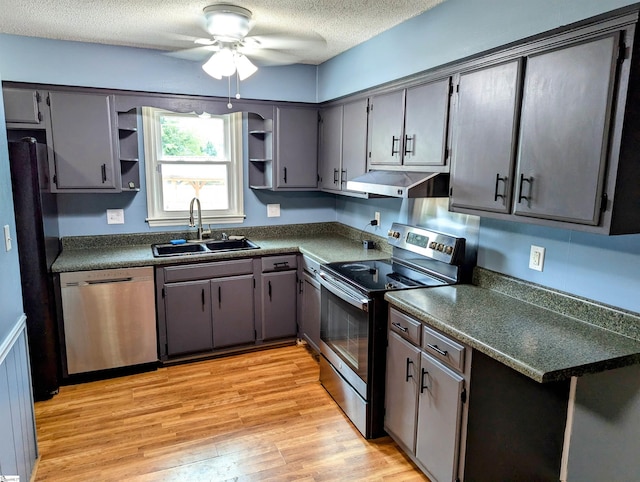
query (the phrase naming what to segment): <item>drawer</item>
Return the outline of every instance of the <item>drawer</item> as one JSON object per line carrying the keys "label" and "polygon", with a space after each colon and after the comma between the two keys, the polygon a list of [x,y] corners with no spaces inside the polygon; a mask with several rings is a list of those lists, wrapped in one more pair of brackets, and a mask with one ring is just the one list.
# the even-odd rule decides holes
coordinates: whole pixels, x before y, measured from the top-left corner
{"label": "drawer", "polygon": [[420,340],[422,324],[421,322],[410,317],[400,312],[393,308],[390,308],[389,325],[390,330],[398,334],[417,346],[420,346]]}
{"label": "drawer", "polygon": [[262,272],[278,271],[296,269],[297,267],[297,255],[293,254],[292,255],[272,256],[262,257]]}
{"label": "drawer", "polygon": [[464,372],[464,361],[465,347],[442,334],[427,326],[423,326],[422,333],[422,347],[424,351],[439,359],[460,372]]}
{"label": "drawer", "polygon": [[240,275],[253,273],[253,264],[252,259],[241,259],[243,260],[222,261],[207,263],[202,263],[168,267],[163,269],[165,283],[206,279]]}

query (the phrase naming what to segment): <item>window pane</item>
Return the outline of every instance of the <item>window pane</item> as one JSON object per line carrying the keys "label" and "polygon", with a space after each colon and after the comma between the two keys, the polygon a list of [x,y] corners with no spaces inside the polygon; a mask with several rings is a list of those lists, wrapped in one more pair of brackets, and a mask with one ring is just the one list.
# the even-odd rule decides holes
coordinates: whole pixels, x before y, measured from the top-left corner
{"label": "window pane", "polygon": [[162,158],[189,157],[203,156],[209,158],[226,159],[224,140],[225,136],[224,127],[224,120],[220,118],[208,118],[168,115],[160,115]]}
{"label": "window pane", "polygon": [[191,199],[196,196],[200,199],[202,210],[224,210],[229,209],[229,181],[227,165],[205,165],[184,164],[180,165],[161,165],[163,207],[165,211],[188,211]]}

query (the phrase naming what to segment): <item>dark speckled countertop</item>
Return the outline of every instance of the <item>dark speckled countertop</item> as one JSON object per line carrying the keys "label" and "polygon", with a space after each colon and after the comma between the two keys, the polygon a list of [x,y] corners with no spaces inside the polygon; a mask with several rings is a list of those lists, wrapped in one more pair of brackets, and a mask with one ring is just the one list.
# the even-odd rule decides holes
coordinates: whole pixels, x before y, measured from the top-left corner
{"label": "dark speckled countertop", "polygon": [[[151,244],[165,242],[180,237],[187,237],[184,233],[81,237],[70,239],[63,239],[63,250],[52,266],[52,272],[64,272],[203,262],[300,252],[321,263],[367,259],[379,259],[389,257],[390,252],[384,238],[352,229],[337,223],[320,223],[307,225],[279,226],[264,228],[247,228],[227,229],[230,235],[242,234],[246,236],[258,245],[261,249],[253,250],[158,258],[152,255]],[[361,237],[375,240],[380,249],[364,249]],[[213,239],[219,238],[218,233],[214,233]]]}
{"label": "dark speckled countertop", "polygon": [[[640,340],[598,325],[609,316],[604,311],[611,311],[610,318],[619,320],[622,315],[626,324],[638,325],[640,318],[633,313],[622,313],[618,310],[600,307],[604,314],[593,314],[595,318],[585,320],[550,310],[485,287],[470,285],[458,285],[443,287],[390,292],[384,297],[394,306],[423,322],[443,332],[538,382],[555,381],[634,364],[640,363]],[[567,295],[544,290],[544,300],[557,296],[563,297]],[[577,301],[573,299],[569,301],[560,300],[559,304]],[[588,300],[576,300],[588,305]],[[536,285],[531,290],[540,289]]]}

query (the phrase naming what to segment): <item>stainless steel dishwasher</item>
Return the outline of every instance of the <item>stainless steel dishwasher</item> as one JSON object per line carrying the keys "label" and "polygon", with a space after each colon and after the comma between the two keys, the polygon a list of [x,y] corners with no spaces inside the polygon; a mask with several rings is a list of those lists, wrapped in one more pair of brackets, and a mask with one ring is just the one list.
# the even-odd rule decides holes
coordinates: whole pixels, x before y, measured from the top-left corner
{"label": "stainless steel dishwasher", "polygon": [[157,361],[157,343],[153,269],[149,267],[137,268],[114,269],[61,273],[60,277],[66,359],[66,374],[70,375],[112,368],[131,366]]}

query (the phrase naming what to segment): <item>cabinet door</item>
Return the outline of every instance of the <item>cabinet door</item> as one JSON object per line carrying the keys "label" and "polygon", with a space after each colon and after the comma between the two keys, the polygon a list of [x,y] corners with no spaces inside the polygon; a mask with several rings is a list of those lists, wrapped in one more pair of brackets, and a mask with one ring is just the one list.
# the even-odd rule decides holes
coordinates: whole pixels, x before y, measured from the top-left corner
{"label": "cabinet door", "polygon": [[40,124],[43,119],[39,109],[40,94],[36,90],[26,89],[4,88],[3,92],[5,115],[6,123],[17,123]]}
{"label": "cabinet door", "polygon": [[213,324],[213,347],[218,348],[242,344],[253,343],[255,339],[254,310],[253,299],[253,274],[241,276],[216,279],[211,281],[212,318]]}
{"label": "cabinet door", "polygon": [[313,349],[319,352],[320,340],[320,312],[321,308],[320,301],[320,285],[314,278],[307,273],[303,273],[302,298],[302,304],[300,316],[300,328],[301,336],[311,345]]}
{"label": "cabinet door", "polygon": [[164,295],[167,337],[167,351],[169,356],[179,354],[212,350],[213,346],[212,337],[211,310],[209,280],[164,284]]}
{"label": "cabinet door", "polygon": [[278,168],[277,181],[277,188],[316,188],[318,175],[317,160],[318,109],[290,108],[277,107],[277,164]]}
{"label": "cabinet door", "polygon": [[417,405],[420,373],[419,367],[420,359],[420,350],[403,339],[397,334],[393,332],[389,332],[387,351],[385,404],[385,428],[409,450],[413,453],[415,449]]}
{"label": "cabinet door", "polygon": [[464,379],[460,376],[433,358],[423,353],[420,358],[421,367],[419,379],[418,415],[416,445],[416,457],[428,470],[428,475],[439,482],[454,481],[457,475],[458,456],[459,450],[461,409],[462,405],[461,397],[464,386]]}
{"label": "cabinet door", "polygon": [[404,91],[397,91],[386,94],[374,96],[370,101],[369,124],[369,165],[402,165],[402,133],[404,117]]}
{"label": "cabinet door", "polygon": [[49,92],[52,136],[56,174],[57,191],[84,189],[99,190],[115,190],[119,188],[118,179],[120,170],[116,170],[117,144],[115,113],[113,102],[113,96],[109,95],[66,92]]}
{"label": "cabinet door", "polygon": [[318,161],[319,187],[323,189],[334,190],[340,190],[340,172],[342,160],[343,105],[326,108],[322,110],[320,114],[319,135],[319,154]]}
{"label": "cabinet door", "polygon": [[519,92],[520,61],[517,60],[461,74],[457,96],[457,108],[453,129],[451,192],[450,204],[453,208],[459,207],[506,213],[510,211],[513,166],[514,162],[516,141],[516,114],[518,106]]}
{"label": "cabinet door", "polygon": [[297,333],[297,326],[296,313],[297,305],[296,301],[297,289],[296,271],[275,272],[262,275],[263,311],[263,337],[265,340],[291,337],[295,337]]}
{"label": "cabinet door", "polygon": [[367,121],[368,99],[362,99],[344,105],[343,118],[342,143],[342,162],[340,176],[341,189],[346,190],[346,182],[365,173],[366,172],[367,150]]}
{"label": "cabinet door", "polygon": [[403,164],[407,166],[444,166],[446,162],[446,148],[450,90],[450,78],[407,89],[405,103],[405,120],[404,137],[402,142],[403,156]]}
{"label": "cabinet door", "polygon": [[592,225],[598,225],[607,155],[608,137],[620,34],[615,34],[528,57],[523,92],[522,111],[514,209],[514,214]]}

